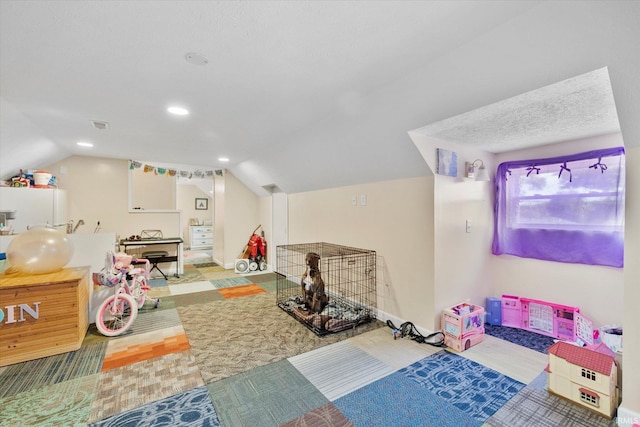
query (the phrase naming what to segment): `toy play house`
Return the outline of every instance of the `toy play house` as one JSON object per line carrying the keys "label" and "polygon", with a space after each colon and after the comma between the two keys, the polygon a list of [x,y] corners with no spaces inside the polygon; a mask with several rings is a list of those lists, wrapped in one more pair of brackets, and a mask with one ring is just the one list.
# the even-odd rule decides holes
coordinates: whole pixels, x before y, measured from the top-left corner
{"label": "toy play house", "polygon": [[610,418],[614,415],[618,404],[617,387],[617,369],[615,357],[612,351],[602,344],[585,347],[579,347],[559,340],[548,349],[549,363],[546,369],[548,373],[547,387],[549,392],[572,401],[600,414]]}

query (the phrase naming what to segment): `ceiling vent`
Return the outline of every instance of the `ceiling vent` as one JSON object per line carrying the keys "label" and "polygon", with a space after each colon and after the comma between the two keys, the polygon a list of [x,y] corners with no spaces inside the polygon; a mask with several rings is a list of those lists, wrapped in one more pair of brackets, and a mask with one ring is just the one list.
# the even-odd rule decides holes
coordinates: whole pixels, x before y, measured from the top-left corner
{"label": "ceiling vent", "polygon": [[108,122],[100,121],[91,121],[92,124],[95,129],[104,131],[109,129],[109,125]]}

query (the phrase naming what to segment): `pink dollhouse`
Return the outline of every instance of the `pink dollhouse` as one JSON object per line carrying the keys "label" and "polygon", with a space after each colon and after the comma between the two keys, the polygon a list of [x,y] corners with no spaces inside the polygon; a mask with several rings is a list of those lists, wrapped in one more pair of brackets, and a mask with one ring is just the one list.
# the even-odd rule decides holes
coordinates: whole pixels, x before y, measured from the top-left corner
{"label": "pink dollhouse", "polygon": [[579,340],[584,344],[593,344],[593,323],[588,319],[581,315],[578,307],[569,306],[522,297],[507,295],[502,295],[501,301],[502,305],[501,320],[502,326],[519,328],[545,335],[558,339],[575,342]]}
{"label": "pink dollhouse", "polygon": [[614,353],[604,344],[591,345],[586,347],[581,347],[564,342],[558,341],[548,348],[549,363],[545,370],[547,371],[547,388],[549,392],[576,403],[611,419],[616,411],[618,404],[617,375],[618,372]]}

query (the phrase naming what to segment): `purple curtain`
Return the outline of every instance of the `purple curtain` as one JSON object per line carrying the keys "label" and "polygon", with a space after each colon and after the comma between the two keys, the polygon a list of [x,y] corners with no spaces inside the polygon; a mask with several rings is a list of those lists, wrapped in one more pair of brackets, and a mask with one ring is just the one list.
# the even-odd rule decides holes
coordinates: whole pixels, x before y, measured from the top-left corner
{"label": "purple curtain", "polygon": [[496,175],[495,223],[492,249],[493,255],[505,254],[561,262],[623,267],[624,243],[624,147],[617,147],[552,158],[505,162],[499,165]]}

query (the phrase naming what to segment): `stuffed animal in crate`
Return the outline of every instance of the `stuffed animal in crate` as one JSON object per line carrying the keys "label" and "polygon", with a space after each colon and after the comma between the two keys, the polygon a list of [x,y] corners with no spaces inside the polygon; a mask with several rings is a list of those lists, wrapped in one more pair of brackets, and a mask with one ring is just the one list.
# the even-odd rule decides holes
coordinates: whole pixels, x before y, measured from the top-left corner
{"label": "stuffed animal in crate", "polygon": [[325,285],[321,276],[318,263],[319,265],[320,256],[316,253],[310,252],[305,255],[306,270],[302,277],[301,284],[303,299],[305,304],[310,311],[314,313],[320,313],[328,303],[328,297],[325,291]]}

